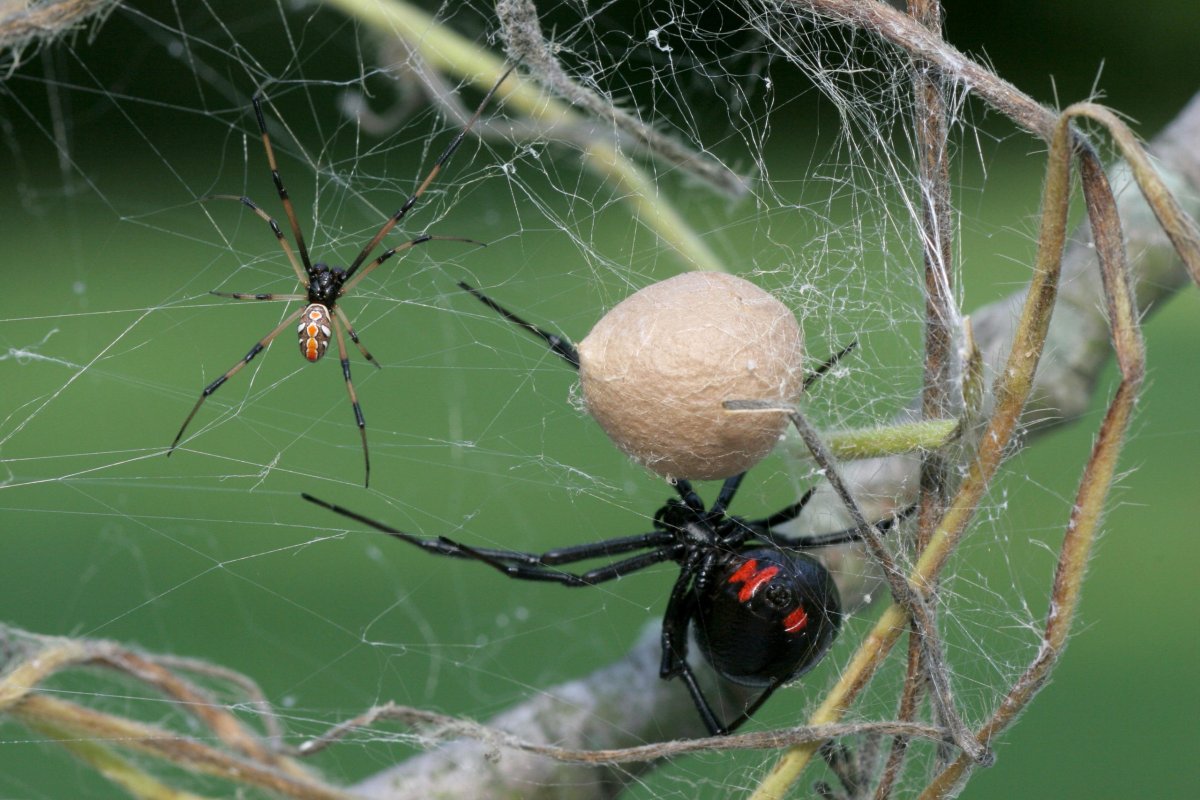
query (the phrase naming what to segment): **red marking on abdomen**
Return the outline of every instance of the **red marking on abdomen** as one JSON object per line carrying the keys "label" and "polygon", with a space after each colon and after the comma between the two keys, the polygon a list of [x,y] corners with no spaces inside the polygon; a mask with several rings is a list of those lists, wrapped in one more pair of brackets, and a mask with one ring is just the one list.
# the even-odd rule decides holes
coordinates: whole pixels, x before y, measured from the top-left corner
{"label": "red marking on abdomen", "polygon": [[787,615],[783,622],[785,631],[789,633],[795,633],[807,627],[808,621],[808,616],[803,607],[798,607]]}
{"label": "red marking on abdomen", "polygon": [[769,581],[779,572],[779,568],[773,565],[760,570],[756,560],[752,559],[745,562],[727,581],[732,584],[741,583],[743,584],[738,594],[738,601],[744,603],[749,601],[763,584]]}

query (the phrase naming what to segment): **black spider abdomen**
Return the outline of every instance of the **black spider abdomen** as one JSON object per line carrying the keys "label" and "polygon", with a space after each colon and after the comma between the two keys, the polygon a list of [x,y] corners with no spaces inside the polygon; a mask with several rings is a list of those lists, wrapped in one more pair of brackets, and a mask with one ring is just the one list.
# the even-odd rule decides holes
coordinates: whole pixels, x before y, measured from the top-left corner
{"label": "black spider abdomen", "polygon": [[719,675],[737,684],[754,687],[778,685],[794,679],[817,664],[835,639],[840,622],[840,597],[828,570],[817,560],[801,553],[786,553],[771,547],[743,551],[714,573],[706,593],[697,599],[694,621],[697,644]]}

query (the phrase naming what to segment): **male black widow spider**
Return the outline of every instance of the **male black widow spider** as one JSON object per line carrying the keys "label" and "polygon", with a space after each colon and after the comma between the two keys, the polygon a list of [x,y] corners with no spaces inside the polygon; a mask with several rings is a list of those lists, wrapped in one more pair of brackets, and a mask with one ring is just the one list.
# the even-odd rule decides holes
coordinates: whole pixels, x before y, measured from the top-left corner
{"label": "male black widow spider", "polygon": [[[771,530],[798,517],[816,490],[809,489],[797,502],[765,518],[749,521],[725,513],[746,473],[726,478],[714,504],[708,509],[686,479],[672,482],[679,497],[670,499],[654,515],[650,532],[552,550],[541,554],[467,546],[445,537],[427,538],[412,535],[304,493],[305,499],[435,554],[480,560],[514,579],[555,582],[571,587],[590,586],[620,577],[658,563],[673,561],[681,567],[663,616],[661,678],[682,678],[707,729],[714,735],[727,734],[745,722],[781,686],[815,666],[833,642],[841,621],[840,597],[826,567],[803,550],[858,541],[861,537],[856,528],[792,540]],[[763,691],[730,722],[722,722],[701,689],[687,659],[689,630],[693,628],[702,653],[720,676],[735,683]],[[579,368],[579,354],[571,341],[531,324],[462,281],[461,286],[506,319],[536,335],[569,365]],[[855,347],[853,342],[805,377],[805,389]],[[583,573],[567,572],[559,568],[594,558],[609,558],[626,556]],[[876,523],[880,532],[890,529],[907,511]]]}
{"label": "male black widow spider", "polygon": [[[726,514],[745,473],[726,479],[714,504],[708,509],[687,480],[673,483],[678,494],[655,513],[650,532],[557,549],[540,554],[467,546],[445,537],[417,537],[337,505],[303,494],[306,500],[438,555],[479,560],[515,579],[554,582],[570,587],[593,586],[669,560],[680,566],[663,616],[661,679],[682,678],[707,729],[714,735],[725,735],[743,724],[780,687],[817,665],[836,637],[841,617],[840,597],[830,574],[806,549],[858,541],[861,536],[853,529],[789,540],[771,530],[798,517],[816,490],[811,488],[799,501],[767,517],[751,521]],[[763,690],[730,722],[722,722],[701,689],[687,660],[689,629],[694,629],[699,649],[720,676],[736,684]],[[580,574],[564,571],[562,567],[591,559],[623,557]],[[880,531],[889,530],[907,511],[876,523]]]}
{"label": "male black widow spider", "polygon": [[277,222],[247,196],[215,195],[204,199],[228,199],[242,203],[269,225],[305,290],[304,294],[210,292],[215,295],[240,300],[279,301],[306,301],[307,305],[289,315],[273,330],[255,344],[243,358],[206,387],[181,426],[167,453],[171,454],[179,443],[186,429],[206,399],[252,360],[290,325],[300,319],[297,331],[301,355],[314,364],[325,354],[332,334],[336,335],[342,372],[362,442],[365,470],[364,485],[369,485],[370,464],[365,421],[351,377],[350,364],[343,336],[343,328],[368,362],[379,368],[379,364],[361,343],[348,316],[337,304],[340,299],[379,266],[398,253],[433,240],[458,241],[479,244],[473,240],[424,234],[384,252],[360,270],[363,264],[383,239],[406,215],[428,188],[480,117],[487,104],[514,68],[510,67],[488,92],[464,127],[451,141],[417,189],[383,225],[346,269],[311,262],[293,205],[281,179],[267,129],[260,95],[256,94],[252,102],[271,174],[300,255],[298,260]]}

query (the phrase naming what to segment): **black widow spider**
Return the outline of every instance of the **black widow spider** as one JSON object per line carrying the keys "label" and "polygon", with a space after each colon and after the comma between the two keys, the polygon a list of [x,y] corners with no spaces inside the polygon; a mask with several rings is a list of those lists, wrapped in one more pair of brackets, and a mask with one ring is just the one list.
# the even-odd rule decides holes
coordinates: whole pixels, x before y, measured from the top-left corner
{"label": "black widow spider", "polygon": [[[654,531],[538,553],[470,547],[444,537],[429,538],[412,535],[304,493],[307,500],[436,554],[480,560],[514,579],[555,582],[572,587],[590,586],[620,577],[658,563],[673,561],[681,567],[663,616],[661,679],[683,679],[707,729],[714,735],[728,734],[746,721],[782,685],[802,675],[818,663],[835,639],[841,616],[839,593],[827,569],[804,549],[859,541],[856,528],[792,540],[774,533],[772,528],[798,518],[816,489],[810,489],[797,502],[766,518],[750,521],[726,513],[746,473],[726,479],[713,505],[708,509],[686,479],[673,482],[679,498],[671,498],[653,516]],[[721,722],[700,687],[687,659],[689,629],[693,627],[700,650],[719,675],[733,683],[764,690],[729,723]],[[531,324],[462,281],[458,285],[511,322],[535,334],[572,367],[579,368],[578,352],[569,340]],[[580,574],[558,568],[595,558],[609,558],[644,550]],[[806,389],[856,346],[853,342],[804,378]],[[880,531],[889,530],[908,510],[875,524]]]}
{"label": "black widow spider", "polygon": [[369,485],[370,464],[365,421],[351,377],[350,364],[343,336],[342,326],[368,362],[379,369],[380,365],[361,343],[348,316],[337,304],[340,299],[379,266],[398,253],[433,240],[445,240],[481,244],[468,239],[422,235],[385,251],[359,271],[362,265],[383,239],[406,215],[428,188],[480,117],[487,104],[515,67],[510,67],[488,92],[464,127],[451,141],[417,189],[381,227],[347,268],[331,267],[322,262],[312,263],[291,201],[280,176],[264,117],[261,95],[255,94],[252,102],[271,174],[299,252],[299,262],[276,221],[247,196],[215,195],[204,199],[226,199],[240,202],[268,223],[305,290],[305,294],[248,293],[211,291],[214,295],[240,300],[277,301],[306,301],[307,305],[289,315],[273,330],[255,344],[243,358],[206,387],[183,423],[167,452],[168,457],[175,450],[188,426],[206,399],[252,360],[291,324],[300,319],[297,331],[301,354],[310,362],[317,362],[326,352],[332,332],[336,336],[342,372],[362,442],[365,469],[364,486]]}
{"label": "black widow spider", "polygon": [[[658,563],[672,561],[680,567],[663,616],[661,679],[682,678],[707,729],[714,735],[726,735],[744,723],[778,688],[814,668],[832,644],[841,621],[840,597],[829,571],[806,549],[858,541],[861,536],[853,529],[792,540],[774,533],[772,528],[798,518],[816,489],[810,489],[795,503],[767,517],[751,521],[726,514],[744,473],[726,479],[713,506],[708,509],[686,479],[673,483],[678,494],[655,513],[650,532],[557,549],[540,554],[463,545],[446,537],[418,537],[304,493],[306,500],[438,555],[479,560],[515,579],[554,582],[570,587],[591,586],[621,577]],[[693,628],[699,649],[720,676],[734,683],[763,691],[730,722],[720,721],[687,661],[689,628]],[[580,574],[564,571],[562,567],[591,559],[625,556]],[[891,528],[907,511],[876,523],[881,532]]]}

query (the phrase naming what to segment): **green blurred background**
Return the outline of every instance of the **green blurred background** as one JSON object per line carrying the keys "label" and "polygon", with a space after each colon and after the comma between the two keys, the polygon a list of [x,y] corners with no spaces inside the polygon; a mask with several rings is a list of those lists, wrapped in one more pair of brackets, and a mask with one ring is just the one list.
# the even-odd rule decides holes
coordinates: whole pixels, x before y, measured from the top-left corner
{"label": "green blurred background", "polygon": [[[115,12],[94,37],[78,35],[35,56],[0,83],[0,217],[6,307],[0,319],[0,621],[41,633],[98,637],[210,660],[254,676],[285,714],[295,742],[384,699],[485,719],[543,687],[607,664],[663,609],[669,568],[581,594],[490,579],[468,565],[439,562],[338,522],[298,500],[304,489],[411,530],[530,550],[641,530],[665,489],[628,464],[567,401],[572,374],[452,288],[467,275],[530,316],[578,337],[631,286],[672,275],[681,268],[565,149],[521,154],[514,145],[467,143],[407,229],[483,239],[486,251],[436,242],[377,272],[344,307],[385,369],[375,372],[351,351],[372,448],[374,485],[364,494],[359,444],[335,361],[308,367],[296,356],[290,333],[211,399],[170,461],[161,455],[201,389],[282,319],[284,304],[232,303],[207,291],[293,291],[292,273],[261,221],[230,203],[196,204],[206,193],[248,193],[280,218],[246,100],[263,74],[286,130],[272,121],[282,169],[315,255],[345,262],[427,169],[453,128],[422,106],[396,131],[374,138],[337,114],[343,90],[367,90],[378,108],[392,101],[381,76],[362,77],[377,56],[371,37],[329,10],[229,3],[169,12],[136,4]],[[1000,762],[970,783],[966,797],[1182,797],[1200,794],[1197,562],[1200,298],[1189,287],[1148,320],[1149,377],[1071,645],[1052,683],[996,747]],[[1042,101],[1067,103],[1097,90],[1149,138],[1200,84],[1194,41],[1200,17],[1196,3],[1071,2],[999,10],[979,4],[948,4],[948,38]],[[1032,655],[1054,555],[1106,392],[1082,420],[1011,459],[947,585],[956,609],[949,651],[968,716],[977,720]],[[958,142],[965,308],[1008,294],[1027,280],[1042,166],[1040,145],[969,104],[974,130]],[[814,351],[857,333],[866,351],[846,385],[823,387],[816,412],[829,422],[877,421],[918,387],[915,271],[884,301],[860,281],[850,316],[808,321]],[[773,65],[776,99],[763,156],[776,187],[831,218],[802,220],[802,239],[845,223],[807,175],[838,133],[835,115],[784,64]],[[0,798],[116,797],[112,788],[34,733],[0,722]],[[661,186],[730,263],[774,268],[767,246],[786,236],[791,217],[711,197],[669,176]],[[746,754],[679,760],[631,792],[636,797],[720,797],[752,784],[764,758]],[[581,49],[612,40],[629,23],[630,42],[671,15],[615,5],[582,29],[574,5],[549,8],[547,22]],[[873,619],[869,610],[850,623],[828,663],[760,713],[759,725],[793,723]],[[405,756],[404,747],[375,742],[332,749],[319,763],[332,775],[355,779]],[[108,708],[156,720],[157,707],[122,684],[56,683]],[[743,514],[781,506],[793,489],[777,462],[738,499]],[[707,117],[661,92],[652,107],[707,141]],[[485,4],[456,13],[453,25],[472,37],[490,29]],[[887,677],[863,713],[891,713]],[[736,137],[715,147],[721,157],[746,165]],[[842,264],[817,277],[820,292],[833,292]],[[644,77],[625,77],[630,86],[661,91]]]}

